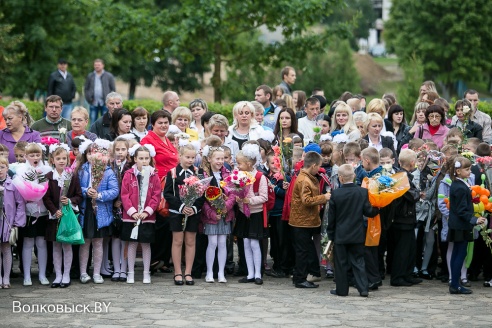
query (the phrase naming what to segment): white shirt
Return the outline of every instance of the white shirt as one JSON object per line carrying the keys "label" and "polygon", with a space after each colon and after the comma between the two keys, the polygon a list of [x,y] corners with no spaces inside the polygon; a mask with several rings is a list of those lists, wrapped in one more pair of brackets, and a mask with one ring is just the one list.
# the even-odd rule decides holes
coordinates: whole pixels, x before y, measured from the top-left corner
{"label": "white shirt", "polygon": [[298,120],[298,131],[304,135],[304,138],[305,144],[309,141],[313,141],[314,139],[315,133],[313,129],[313,128],[317,126],[317,124],[316,120],[309,120],[307,116],[304,117]]}
{"label": "white shirt", "polygon": [[58,70],[59,72],[66,81],[67,76],[67,72],[66,71],[64,72],[60,70]]}

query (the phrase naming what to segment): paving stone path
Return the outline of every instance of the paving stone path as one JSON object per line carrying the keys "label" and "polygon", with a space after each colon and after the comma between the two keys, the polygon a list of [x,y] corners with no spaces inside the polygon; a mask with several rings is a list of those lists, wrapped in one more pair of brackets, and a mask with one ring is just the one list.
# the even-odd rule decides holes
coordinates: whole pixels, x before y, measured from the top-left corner
{"label": "paving stone path", "polygon": [[[54,289],[37,284],[37,274],[33,273],[33,287],[22,287],[22,278],[12,279],[12,289],[0,289],[0,327],[119,327],[123,326],[144,327],[158,326],[183,327],[323,327],[331,326],[344,327],[492,327],[492,288],[482,287],[482,282],[473,282],[473,295],[449,295],[446,285],[437,280],[425,281],[420,285],[409,287],[390,287],[388,277],[380,289],[370,293],[368,298],[361,298],[354,287],[347,298],[328,294],[334,286],[333,280],[323,280],[318,289],[295,289],[290,280],[265,277],[263,286],[237,283],[238,278],[229,276],[227,284],[196,282],[195,286],[174,286],[171,274],[159,274],[152,277],[152,285],[142,284],[142,267],[137,270],[134,285],[107,280],[99,286],[91,282],[84,285],[76,281],[67,289]],[[58,306],[62,309],[66,305],[70,308],[78,304],[81,311],[84,305],[93,313],[50,313]],[[43,309],[42,313],[23,313],[21,309],[38,310]],[[103,307],[109,303],[108,311]]]}

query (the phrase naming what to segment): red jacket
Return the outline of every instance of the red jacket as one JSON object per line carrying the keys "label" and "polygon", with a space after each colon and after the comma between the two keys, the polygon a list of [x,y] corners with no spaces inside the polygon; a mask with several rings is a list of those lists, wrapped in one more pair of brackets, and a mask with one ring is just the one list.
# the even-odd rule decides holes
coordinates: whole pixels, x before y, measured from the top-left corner
{"label": "red jacket", "polygon": [[[126,222],[136,222],[132,217],[133,214],[138,212],[139,194],[139,189],[137,177],[135,174],[136,166],[134,165],[133,167],[125,172],[122,182],[121,193],[121,198],[123,209],[123,216],[122,220]],[[144,206],[144,211],[150,215],[141,222],[143,223],[155,223],[156,216],[155,211],[160,201],[161,193],[160,179],[156,171],[153,171],[150,176],[149,181],[149,185],[146,200]]]}

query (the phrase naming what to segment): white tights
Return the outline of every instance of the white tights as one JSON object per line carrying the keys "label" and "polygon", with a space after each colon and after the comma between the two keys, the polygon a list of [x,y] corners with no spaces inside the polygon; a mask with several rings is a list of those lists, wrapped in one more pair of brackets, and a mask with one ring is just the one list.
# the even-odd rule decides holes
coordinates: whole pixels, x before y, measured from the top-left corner
{"label": "white tights", "polygon": [[[72,249],[72,245],[65,243],[53,242],[53,262],[56,275],[55,279],[52,283],[58,283],[62,282],[67,285],[70,281],[70,271],[72,263],[73,257]],[[63,260],[63,276],[62,273],[62,258]]]}
{"label": "white tights", "polygon": [[226,261],[227,255],[226,243],[227,235],[208,235],[208,246],[206,252],[207,276],[209,278],[213,278],[213,267],[215,256],[215,251],[218,246],[218,268],[219,266],[218,277],[219,279],[223,279],[225,277],[224,273],[224,269]]}
{"label": "white tights", "polygon": [[80,246],[79,258],[80,270],[81,275],[83,274],[87,274],[87,267],[89,255],[89,249],[92,242],[93,248],[93,275],[100,275],[101,271],[100,272],[103,255],[103,238],[95,238],[93,239],[85,239],[85,243]]}
{"label": "white tights", "polygon": [[1,243],[0,246],[1,250],[0,251],[1,256],[0,263],[0,273],[2,269],[2,264],[3,266],[3,277],[0,276],[1,282],[0,280],[0,284],[9,285],[10,283],[10,275],[12,263],[12,257],[11,246],[8,242],[6,243]]}
{"label": "white tights", "polygon": [[126,260],[124,256],[125,244],[127,243],[118,238],[113,237],[112,240],[112,254],[114,270],[114,275],[112,276],[126,277],[127,265],[127,258]]}
{"label": "white tights", "polygon": [[257,278],[261,278],[261,256],[262,256],[260,247],[259,240],[255,239],[244,238],[244,248],[246,264],[247,264],[248,274],[247,279]]}
{"label": "white tights", "polygon": [[31,268],[32,254],[35,243],[37,247],[37,254],[39,273],[39,280],[46,279],[47,253],[47,246],[44,237],[38,237],[33,238],[25,237],[22,251],[22,255],[24,276],[24,280],[31,280],[31,275],[30,270]]}

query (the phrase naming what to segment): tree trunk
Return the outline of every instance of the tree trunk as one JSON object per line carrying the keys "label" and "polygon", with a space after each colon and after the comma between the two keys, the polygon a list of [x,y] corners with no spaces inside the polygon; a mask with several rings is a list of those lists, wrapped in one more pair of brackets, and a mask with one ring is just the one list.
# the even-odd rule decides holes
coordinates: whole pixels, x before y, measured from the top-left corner
{"label": "tree trunk", "polygon": [[129,99],[131,100],[135,98],[135,94],[137,85],[137,79],[135,77],[131,77],[129,83]]}
{"label": "tree trunk", "polygon": [[214,101],[217,103],[221,103],[222,99],[221,88],[221,48],[220,44],[216,44],[215,47],[215,51],[214,72],[212,78],[212,85],[214,89]]}

